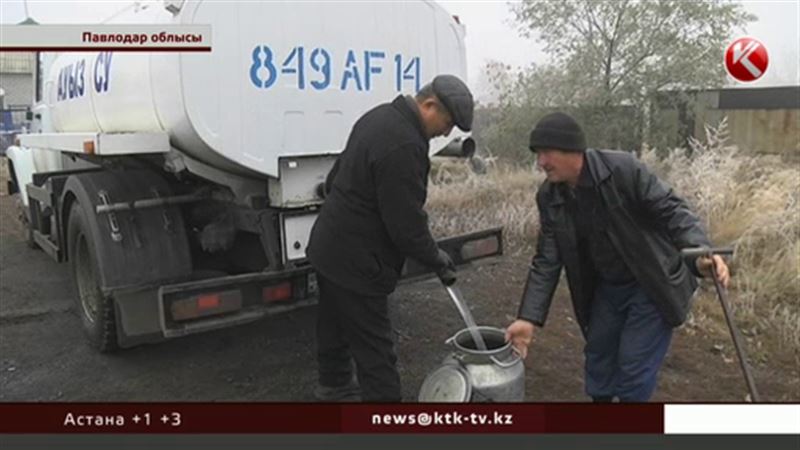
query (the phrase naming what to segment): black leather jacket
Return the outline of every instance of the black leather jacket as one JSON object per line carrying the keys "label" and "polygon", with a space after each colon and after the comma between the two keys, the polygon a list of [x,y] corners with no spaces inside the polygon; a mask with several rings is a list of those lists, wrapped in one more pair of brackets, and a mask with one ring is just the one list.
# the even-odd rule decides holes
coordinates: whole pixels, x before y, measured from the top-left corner
{"label": "black leather jacket", "polygon": [[405,258],[412,258],[433,269],[439,269],[442,264],[438,257],[438,247],[429,230],[428,217],[423,207],[426,201],[430,162],[428,156],[429,144],[419,116],[403,96],[397,96],[394,101],[376,107],[364,114],[353,127],[345,149],[339,157],[326,182],[330,191],[312,230],[307,253],[315,269],[340,286],[364,295],[387,295],[395,289]]}
{"label": "black leather jacket", "polygon": [[[601,204],[598,212],[608,225],[609,238],[641,286],[653,301],[666,322],[676,327],[685,321],[697,283],[695,276],[702,276],[696,271],[694,259],[684,259],[679,252],[681,248],[711,245],[698,217],[689,208],[687,204],[631,154],[624,152],[587,149],[585,161],[595,182]],[[579,254],[573,218],[566,210],[565,199],[567,186],[562,183],[555,184],[545,181],[537,192],[537,201],[540,217],[540,228],[536,252],[532,262],[519,311],[518,317],[540,326],[544,325],[562,267],[566,267],[566,273],[576,317],[584,336],[588,329],[591,302],[594,296],[596,278],[593,270]]]}

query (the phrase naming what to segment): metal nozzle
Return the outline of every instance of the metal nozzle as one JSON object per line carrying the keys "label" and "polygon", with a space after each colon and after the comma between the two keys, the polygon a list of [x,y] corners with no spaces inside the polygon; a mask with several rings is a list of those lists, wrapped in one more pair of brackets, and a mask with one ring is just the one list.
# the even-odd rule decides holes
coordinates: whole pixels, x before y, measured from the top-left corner
{"label": "metal nozzle", "polygon": [[681,249],[681,254],[686,257],[696,257],[714,255],[733,255],[734,251],[733,247],[707,247],[703,247],[687,248]]}

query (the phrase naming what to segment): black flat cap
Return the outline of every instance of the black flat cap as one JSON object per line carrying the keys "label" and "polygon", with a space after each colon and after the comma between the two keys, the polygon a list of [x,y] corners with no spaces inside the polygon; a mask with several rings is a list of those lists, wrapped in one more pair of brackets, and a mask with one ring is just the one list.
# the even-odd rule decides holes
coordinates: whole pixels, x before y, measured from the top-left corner
{"label": "black flat cap", "polygon": [[583,152],[587,148],[585,135],[577,121],[567,114],[560,112],[555,112],[545,116],[538,121],[531,133],[529,147],[531,151],[535,152],[542,149],[555,149],[565,151]]}
{"label": "black flat cap", "polygon": [[438,75],[432,82],[432,87],[435,94],[451,115],[456,126],[464,131],[470,131],[472,126],[474,104],[473,97],[469,89],[465,83],[457,77],[452,75]]}

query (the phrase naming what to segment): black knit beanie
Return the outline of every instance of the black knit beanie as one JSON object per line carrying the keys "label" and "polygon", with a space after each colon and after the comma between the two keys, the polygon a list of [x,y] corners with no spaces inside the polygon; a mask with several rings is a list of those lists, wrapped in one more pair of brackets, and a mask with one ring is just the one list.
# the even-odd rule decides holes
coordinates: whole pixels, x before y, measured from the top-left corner
{"label": "black knit beanie", "polygon": [[531,133],[529,147],[531,151],[535,152],[541,149],[556,149],[566,151],[584,152],[587,148],[585,136],[579,124],[570,116],[564,113],[556,112],[547,115],[540,119]]}

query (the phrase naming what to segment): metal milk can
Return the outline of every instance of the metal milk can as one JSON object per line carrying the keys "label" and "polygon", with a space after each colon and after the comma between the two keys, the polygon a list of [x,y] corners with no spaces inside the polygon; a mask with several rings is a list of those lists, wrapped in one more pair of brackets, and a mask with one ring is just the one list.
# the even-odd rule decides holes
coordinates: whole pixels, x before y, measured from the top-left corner
{"label": "metal milk can", "polygon": [[486,344],[487,350],[478,350],[469,329],[463,329],[447,340],[446,344],[452,346],[452,353],[445,358],[440,366],[428,375],[422,385],[418,398],[419,402],[520,402],[525,400],[525,373],[523,361],[511,345],[504,340],[504,331],[493,327],[481,326],[476,328]]}

